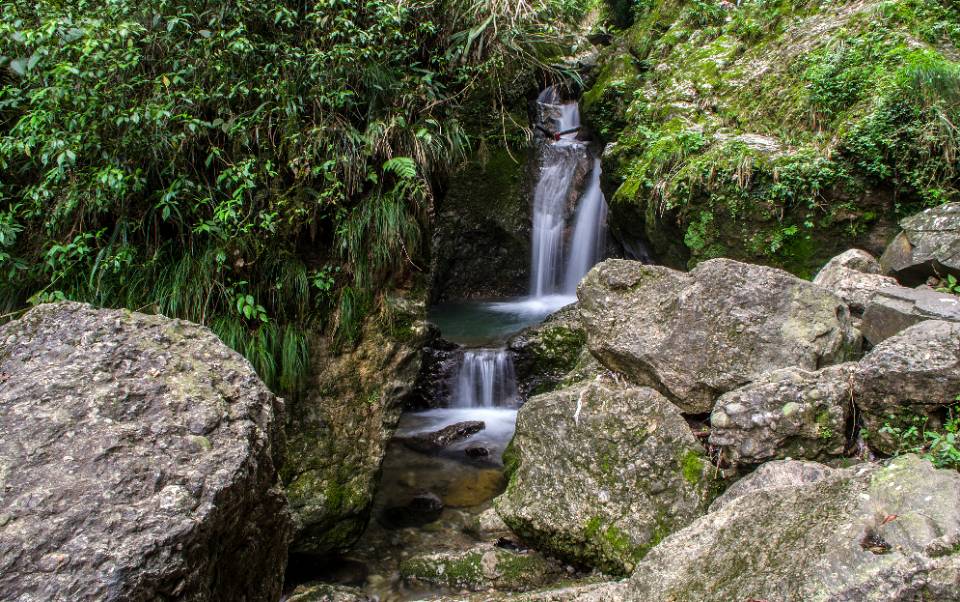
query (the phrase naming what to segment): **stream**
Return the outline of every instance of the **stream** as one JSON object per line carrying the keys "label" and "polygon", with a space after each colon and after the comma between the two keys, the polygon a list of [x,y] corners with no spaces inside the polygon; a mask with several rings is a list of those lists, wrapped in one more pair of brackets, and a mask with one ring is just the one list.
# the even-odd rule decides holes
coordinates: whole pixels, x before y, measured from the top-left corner
{"label": "stream", "polygon": [[[350,554],[329,566],[323,580],[357,587],[381,602],[430,599],[451,592],[436,588],[411,587],[399,577],[400,560],[411,555],[471,547],[479,542],[472,525],[506,486],[502,456],[513,435],[517,412],[523,400],[518,397],[511,352],[505,347],[509,337],[574,301],[577,282],[604,256],[606,232],[606,203],[600,188],[600,164],[574,130],[554,140],[544,136],[539,142],[540,171],[532,202],[530,297],[450,302],[432,307],[427,318],[438,327],[443,338],[460,346],[456,363],[448,377],[450,394],[440,408],[403,413],[386,455],[369,526]],[[538,98],[542,127],[556,133],[580,127],[578,103],[562,101],[554,88],[547,88]],[[466,421],[483,421],[482,430],[427,453],[406,444],[411,439]]]}

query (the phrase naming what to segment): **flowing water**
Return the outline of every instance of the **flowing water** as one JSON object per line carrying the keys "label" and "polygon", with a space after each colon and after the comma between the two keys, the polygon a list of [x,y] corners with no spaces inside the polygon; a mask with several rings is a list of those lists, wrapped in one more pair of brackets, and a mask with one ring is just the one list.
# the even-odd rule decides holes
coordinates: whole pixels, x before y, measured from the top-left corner
{"label": "flowing water", "polygon": [[[575,300],[576,284],[604,254],[607,206],[600,188],[600,161],[594,158],[582,195],[573,187],[585,173],[584,159],[591,161],[587,146],[574,130],[554,140],[547,136],[540,146],[541,170],[534,190],[532,223],[530,296],[524,298],[446,303],[432,308],[428,316],[447,340],[462,346],[458,361],[449,375],[450,397],[444,408],[404,413],[388,447],[368,529],[347,558],[340,558],[352,580],[330,576],[331,581],[350,582],[383,602],[435,598],[441,590],[410,589],[398,576],[399,562],[410,554],[469,548],[476,543],[467,526],[505,487],[502,453],[513,436],[519,399],[511,352],[505,347],[509,337]],[[579,110],[576,102],[564,102],[554,88],[547,88],[538,99],[544,127],[555,133],[580,126]],[[482,421],[485,428],[432,453],[415,452],[403,440],[432,432],[463,421]],[[414,502],[424,496],[442,501],[442,509],[424,513]]]}

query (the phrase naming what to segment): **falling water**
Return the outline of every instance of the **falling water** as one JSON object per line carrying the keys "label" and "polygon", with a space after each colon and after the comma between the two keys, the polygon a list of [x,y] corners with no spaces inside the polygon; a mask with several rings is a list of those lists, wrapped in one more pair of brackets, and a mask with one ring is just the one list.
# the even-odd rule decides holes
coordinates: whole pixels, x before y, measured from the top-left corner
{"label": "falling water", "polygon": [[599,159],[595,159],[588,186],[577,207],[573,237],[567,262],[563,288],[564,293],[575,293],[579,282],[593,266],[603,258],[606,244],[606,226],[607,206],[600,185],[601,167]]}
{"label": "falling water", "polygon": [[[579,160],[584,151],[585,143],[577,140],[577,132],[570,132],[557,141],[544,140],[542,150],[542,167],[534,193],[531,277],[531,297],[538,298],[554,295],[571,295],[575,293],[577,283],[595,263],[602,258],[605,241],[606,204],[599,186],[599,161],[595,161],[590,183],[578,206],[573,234],[569,249],[565,249],[568,227],[568,200]],[[577,102],[563,102],[556,90],[552,87],[543,91],[538,99],[545,126],[551,131],[563,131],[580,126],[579,108]]]}
{"label": "falling water", "polygon": [[517,390],[512,358],[506,349],[472,349],[464,352],[454,386],[453,406],[463,408],[488,408],[510,406],[516,402]]}

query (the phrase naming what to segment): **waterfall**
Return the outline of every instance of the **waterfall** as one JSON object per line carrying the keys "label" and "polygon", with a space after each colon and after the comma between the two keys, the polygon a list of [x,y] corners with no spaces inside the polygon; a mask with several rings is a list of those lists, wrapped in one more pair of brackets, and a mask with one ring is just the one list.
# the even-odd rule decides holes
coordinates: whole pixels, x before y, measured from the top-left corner
{"label": "waterfall", "polygon": [[454,387],[453,406],[462,408],[473,407],[483,407],[488,408],[514,405],[517,399],[517,389],[512,358],[506,349],[471,349],[464,352]]}
{"label": "waterfall", "polygon": [[579,282],[593,266],[603,258],[605,250],[607,206],[600,185],[601,167],[599,159],[595,159],[587,188],[577,206],[573,237],[567,262],[563,288],[564,293],[575,294]]}
{"label": "waterfall", "polygon": [[563,241],[566,228],[566,204],[578,161],[577,148],[562,141],[545,150],[542,169],[535,189],[533,215],[531,279],[531,293],[535,298],[557,293],[564,252]]}
{"label": "waterfall", "polygon": [[[578,282],[604,255],[607,206],[600,187],[600,161],[595,158],[587,190],[582,195],[575,211],[575,222],[572,237],[568,237],[568,203],[578,164],[586,149],[585,143],[577,139],[577,132],[571,132],[554,141],[547,137],[541,145],[541,171],[534,191],[531,272],[530,292],[532,297],[537,298],[553,295],[574,295]],[[579,105],[575,102],[563,102],[555,88],[551,87],[544,90],[538,99],[542,123],[548,131],[558,132],[580,126]]]}

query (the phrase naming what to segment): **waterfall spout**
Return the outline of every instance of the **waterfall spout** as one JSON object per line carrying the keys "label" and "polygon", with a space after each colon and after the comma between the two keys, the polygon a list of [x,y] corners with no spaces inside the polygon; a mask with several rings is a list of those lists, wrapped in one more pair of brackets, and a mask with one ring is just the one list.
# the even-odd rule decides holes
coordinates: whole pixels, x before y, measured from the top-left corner
{"label": "waterfall spout", "polygon": [[512,358],[506,349],[474,349],[465,351],[456,379],[452,406],[462,408],[493,407],[514,406],[517,400],[517,389]]}

